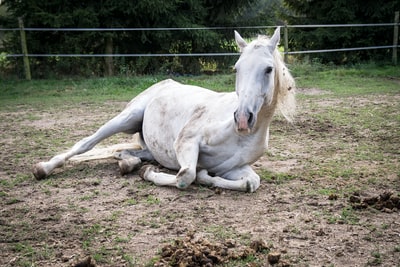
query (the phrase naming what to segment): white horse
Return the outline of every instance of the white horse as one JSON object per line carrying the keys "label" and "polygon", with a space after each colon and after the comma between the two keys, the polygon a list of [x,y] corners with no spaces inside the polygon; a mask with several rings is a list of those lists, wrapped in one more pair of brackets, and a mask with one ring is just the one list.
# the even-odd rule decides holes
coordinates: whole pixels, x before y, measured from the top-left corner
{"label": "white horse", "polygon": [[142,150],[126,150],[119,154],[122,174],[131,171],[140,165],[142,161],[154,160],[164,167],[178,171],[176,175],[159,172],[153,165],[143,165],[139,173],[142,178],[162,186],[175,186],[181,189],[186,188],[195,181],[201,184],[235,190],[254,192],[260,186],[260,178],[250,165],[263,155],[268,144],[270,122],[276,109],[280,109],[283,115],[289,120],[295,109],[294,92],[294,81],[276,48],[280,38],[280,31],[278,27],[270,40],[264,35],[248,44],[235,30],[235,38],[241,52],[240,59],[235,63],[236,75],[236,92],[220,93],[194,86],[184,85],[169,79],[160,82],[152,86],[133,99],[122,112],[97,130],[94,134],[76,143],[68,152],[55,156],[47,162],[40,162],[34,167],[33,174],[38,180],[48,176],[55,168],[63,166],[67,159],[91,149],[102,140],[120,132],[132,134],[140,132]]}

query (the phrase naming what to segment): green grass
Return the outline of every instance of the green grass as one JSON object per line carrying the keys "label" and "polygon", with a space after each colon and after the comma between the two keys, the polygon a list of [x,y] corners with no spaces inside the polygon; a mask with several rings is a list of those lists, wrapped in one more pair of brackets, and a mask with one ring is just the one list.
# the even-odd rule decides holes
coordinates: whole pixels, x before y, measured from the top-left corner
{"label": "green grass", "polygon": [[259,174],[261,179],[269,183],[280,184],[282,184],[288,181],[292,180],[296,178],[295,176],[287,173],[280,173],[272,172],[268,170],[263,169],[261,170],[260,170],[258,174]]}
{"label": "green grass", "polygon": [[[0,109],[7,110],[13,110],[20,109],[19,105],[29,104],[33,104],[37,107],[52,107],[67,103],[83,102],[96,104],[106,101],[128,101],[141,92],[152,85],[164,79],[169,78],[168,76],[136,76],[134,77],[123,77],[103,78],[81,79],[47,80],[34,80],[30,81],[20,80],[14,80],[0,81],[1,95],[0,104]],[[234,89],[234,75],[222,75],[220,76],[209,76],[179,77],[174,79],[182,82],[186,84],[198,85],[218,91],[229,91]]]}
{"label": "green grass", "polygon": [[[135,96],[153,84],[169,77],[158,75],[154,76],[142,76],[124,77],[52,80],[34,80],[30,81],[20,80],[0,80],[0,86],[1,90],[0,109],[5,110],[17,110],[22,108],[18,105],[34,104],[38,107],[56,106],[60,104],[81,102],[90,103],[99,103],[110,100],[119,101],[128,101]],[[352,95],[380,93],[398,93],[400,89],[400,68],[394,66],[360,65],[348,67],[329,67],[319,64],[297,64],[290,67],[299,87],[312,88],[318,88],[331,91],[337,95],[347,96]],[[176,77],[172,78],[183,83],[197,85],[219,91],[234,91],[235,74],[225,74],[223,75],[206,76]]]}
{"label": "green grass", "polygon": [[368,64],[348,66],[344,67],[328,66],[317,64],[312,65],[308,64],[298,64],[289,67],[296,78],[297,86],[307,88],[318,88],[330,91],[337,95],[345,96],[354,95],[360,95],[378,93],[386,93],[391,94],[400,92],[400,67],[388,65],[384,66],[378,66],[375,64]]}

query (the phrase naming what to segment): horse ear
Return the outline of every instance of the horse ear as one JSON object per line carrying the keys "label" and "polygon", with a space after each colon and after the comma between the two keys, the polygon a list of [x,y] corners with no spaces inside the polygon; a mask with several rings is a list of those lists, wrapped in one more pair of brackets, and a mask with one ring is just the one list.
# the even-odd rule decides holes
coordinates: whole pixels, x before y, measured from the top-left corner
{"label": "horse ear", "polygon": [[271,37],[269,45],[268,45],[272,54],[273,50],[274,51],[279,43],[280,39],[280,27],[277,27],[272,37]]}
{"label": "horse ear", "polygon": [[234,31],[235,37],[236,42],[239,48],[240,48],[240,52],[242,52],[245,47],[247,46],[247,42],[243,39],[237,31]]}

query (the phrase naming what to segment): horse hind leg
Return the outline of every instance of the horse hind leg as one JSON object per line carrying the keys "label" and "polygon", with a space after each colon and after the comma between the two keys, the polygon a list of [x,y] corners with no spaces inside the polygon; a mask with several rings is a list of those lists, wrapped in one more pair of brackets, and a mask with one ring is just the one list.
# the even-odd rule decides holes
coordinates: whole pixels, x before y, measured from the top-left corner
{"label": "horse hind leg", "polygon": [[68,151],[55,156],[46,162],[40,162],[35,165],[33,169],[33,174],[38,180],[43,179],[52,173],[55,168],[62,167],[68,159],[75,155],[81,154],[93,148],[99,142],[119,132],[126,132],[133,133],[141,131],[143,116],[143,110],[130,108],[128,108],[99,128],[94,134],[79,141]]}

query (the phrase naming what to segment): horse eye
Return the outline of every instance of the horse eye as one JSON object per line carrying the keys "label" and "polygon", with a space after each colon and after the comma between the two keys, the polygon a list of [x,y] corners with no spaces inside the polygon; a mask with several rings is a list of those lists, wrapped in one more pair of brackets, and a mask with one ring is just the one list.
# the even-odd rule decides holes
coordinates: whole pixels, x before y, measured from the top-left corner
{"label": "horse eye", "polygon": [[273,68],[271,67],[267,67],[265,70],[266,75],[267,74],[271,73]]}

